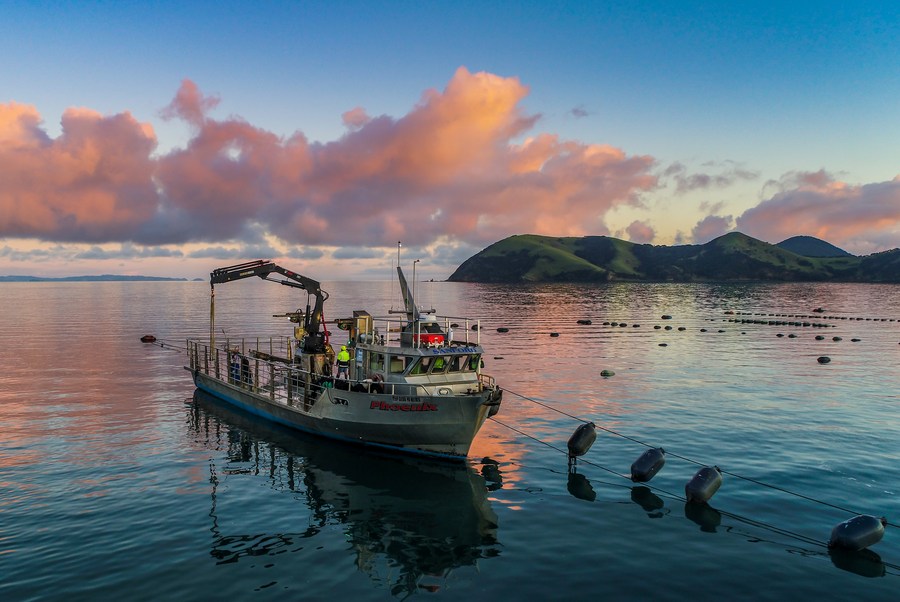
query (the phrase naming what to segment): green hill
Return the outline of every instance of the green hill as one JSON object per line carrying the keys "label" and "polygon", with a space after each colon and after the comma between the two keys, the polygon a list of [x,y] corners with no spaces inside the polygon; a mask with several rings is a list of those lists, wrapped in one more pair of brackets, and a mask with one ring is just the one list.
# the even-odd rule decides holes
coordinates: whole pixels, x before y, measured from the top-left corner
{"label": "green hill", "polygon": [[[900,248],[868,256],[810,257],[733,231],[703,245],[665,246],[633,243],[605,236],[569,237],[558,238],[534,235],[516,235],[495,243],[464,262],[450,277],[449,281],[486,282],[597,282],[617,280],[652,281],[815,281],[900,282]],[[832,246],[819,241],[818,250]]]}
{"label": "green hill", "polygon": [[776,244],[776,246],[794,253],[808,257],[842,257],[852,255],[846,251],[827,242],[817,238],[809,236],[795,236]]}

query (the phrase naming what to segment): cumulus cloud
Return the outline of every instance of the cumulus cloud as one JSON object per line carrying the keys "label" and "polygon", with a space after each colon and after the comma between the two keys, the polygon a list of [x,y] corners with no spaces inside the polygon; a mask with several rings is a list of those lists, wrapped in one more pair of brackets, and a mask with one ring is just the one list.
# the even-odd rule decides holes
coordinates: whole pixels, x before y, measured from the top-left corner
{"label": "cumulus cloud", "polygon": [[726,216],[708,215],[697,223],[692,230],[692,238],[695,244],[704,244],[729,232],[733,228],[734,218],[730,215]]}
{"label": "cumulus cloud", "polygon": [[69,109],[62,116],[62,134],[52,140],[39,127],[40,119],[34,107],[14,103],[0,104],[0,235],[21,238],[34,237],[46,240],[90,242],[121,241],[133,239],[137,230],[155,214],[159,200],[154,178],[154,163],[149,157],[157,145],[152,126],[138,122],[128,113],[107,117],[86,109]]}
{"label": "cumulus cloud", "polygon": [[651,243],[657,234],[650,224],[644,221],[634,220],[626,229],[629,241],[640,244]]}
{"label": "cumulus cloud", "polygon": [[546,133],[523,138],[541,117],[527,114],[520,107],[529,90],[517,79],[459,69],[443,91],[428,90],[408,113],[400,117],[370,116],[360,106],[342,114],[347,132],[334,142],[311,144],[301,132],[283,138],[234,116],[220,121],[209,116],[220,100],[203,94],[193,82],[185,80],[163,116],[188,122],[193,132],[185,147],[154,156],[157,143],[152,127],[134,119],[128,112],[107,117],[85,109],[70,109],[63,115],[61,136],[51,140],[40,127],[40,117],[33,107],[12,103],[0,106],[0,236],[89,243],[126,242],[148,245],[251,240],[261,231],[276,236],[287,245],[392,246],[396,241],[425,246],[446,236],[476,247],[521,232],[558,235],[580,235],[606,232],[603,218],[610,209],[625,204],[638,205],[641,194],[656,187],[653,157],[628,155],[612,146],[567,141]]}
{"label": "cumulus cloud", "polygon": [[858,254],[865,254],[896,247],[900,238],[900,176],[889,181],[860,185],[853,185],[838,181],[823,170],[816,172],[797,172],[786,174],[777,184],[780,191],[739,216],[736,221],[737,229],[751,236],[771,242],[777,242],[798,234],[814,236]]}

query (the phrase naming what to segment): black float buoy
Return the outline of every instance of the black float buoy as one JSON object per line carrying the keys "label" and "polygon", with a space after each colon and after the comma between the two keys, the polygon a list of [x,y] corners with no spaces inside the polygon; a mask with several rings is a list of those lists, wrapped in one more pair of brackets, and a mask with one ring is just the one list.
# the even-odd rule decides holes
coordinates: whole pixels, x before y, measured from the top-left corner
{"label": "black float buoy", "polygon": [[648,482],[655,476],[665,463],[665,450],[662,448],[652,448],[645,451],[631,466],[631,480],[634,482]]}
{"label": "black float buoy", "polygon": [[614,370],[605,369],[600,372],[600,376],[604,378],[608,378],[614,376],[615,374]]}
{"label": "black float buoy", "polygon": [[498,333],[504,333],[509,332],[509,328],[504,327],[500,327],[496,329]]}
{"label": "black float buoy", "polygon": [[703,466],[685,486],[685,493],[687,501],[706,502],[712,498],[721,485],[722,481],[721,470],[716,466]]}
{"label": "black float buoy", "polygon": [[590,422],[581,425],[577,428],[567,442],[569,466],[571,471],[577,457],[584,455],[591,447],[596,439],[596,428],[594,423]]}
{"label": "black float buoy", "polygon": [[831,359],[827,356],[821,356],[817,358],[817,362],[821,364],[825,364],[830,363]]}
{"label": "black float buoy", "polygon": [[882,539],[887,520],[884,516],[880,518],[869,515],[858,515],[839,524],[833,528],[828,544],[828,548],[837,548],[849,550],[861,550],[877,543]]}
{"label": "black float buoy", "polygon": [[559,333],[557,332],[551,332],[550,335],[550,337],[559,337]]}
{"label": "black float buoy", "polygon": [[140,340],[145,343],[152,343],[156,341],[157,340],[155,336],[151,335],[148,334],[141,337]]}
{"label": "black float buoy", "polygon": [[577,323],[581,325],[591,325],[592,323],[592,321],[588,319],[581,319],[577,320]]}

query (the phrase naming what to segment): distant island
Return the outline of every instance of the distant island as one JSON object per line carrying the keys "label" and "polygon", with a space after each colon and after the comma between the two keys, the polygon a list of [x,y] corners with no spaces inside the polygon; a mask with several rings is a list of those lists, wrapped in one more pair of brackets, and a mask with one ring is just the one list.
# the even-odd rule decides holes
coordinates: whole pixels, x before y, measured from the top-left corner
{"label": "distant island", "polygon": [[57,277],[55,278],[47,277],[25,276],[0,276],[0,282],[86,282],[109,281],[186,281],[189,279],[183,278],[155,277],[149,276],[111,275],[85,275],[83,276]]}
{"label": "distant island", "polygon": [[701,245],[681,245],[673,246],[638,244],[606,236],[558,237],[531,235],[515,235],[495,243],[467,260],[450,276],[449,281],[492,283],[644,281],[671,282],[718,281],[815,281],[900,283],[900,248],[864,256],[855,256],[829,243],[810,236],[793,237],[775,245],[761,241],[738,232],[732,232]]}

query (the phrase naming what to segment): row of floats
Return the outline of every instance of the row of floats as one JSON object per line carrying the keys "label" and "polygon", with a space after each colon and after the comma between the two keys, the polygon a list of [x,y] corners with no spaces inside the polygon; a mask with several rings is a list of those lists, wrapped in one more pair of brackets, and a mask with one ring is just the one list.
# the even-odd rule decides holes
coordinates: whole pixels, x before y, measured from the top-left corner
{"label": "row of floats", "polygon": [[[886,517],[877,517],[869,515],[858,515],[840,523],[833,528],[828,544],[828,548],[850,551],[862,551],[882,540],[888,522]],[[717,466],[702,466],[685,485],[685,496],[687,504],[707,504],[719,489],[723,481],[722,470]],[[662,469],[666,461],[666,452],[662,447],[648,448],[630,467],[630,479],[636,483],[647,483]],[[570,474],[573,471],[577,458],[587,453],[597,438],[596,425],[590,421],[579,425],[567,442]]]}

